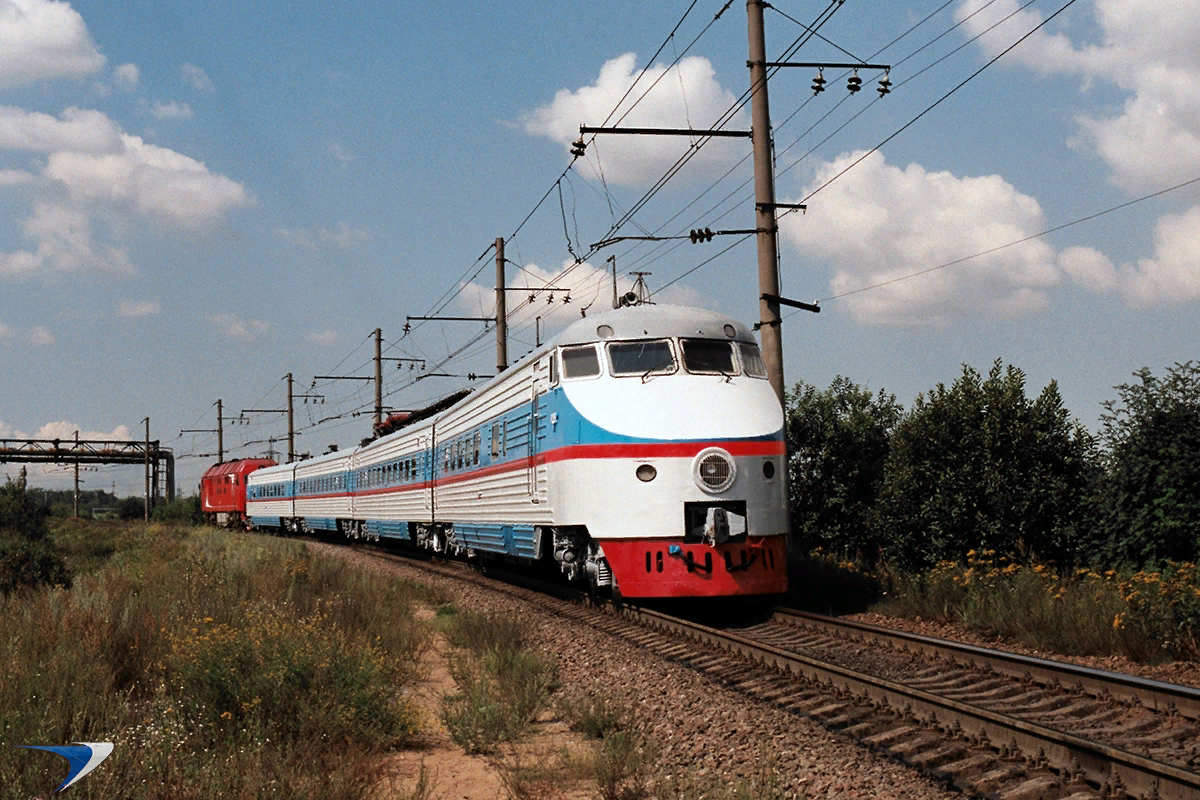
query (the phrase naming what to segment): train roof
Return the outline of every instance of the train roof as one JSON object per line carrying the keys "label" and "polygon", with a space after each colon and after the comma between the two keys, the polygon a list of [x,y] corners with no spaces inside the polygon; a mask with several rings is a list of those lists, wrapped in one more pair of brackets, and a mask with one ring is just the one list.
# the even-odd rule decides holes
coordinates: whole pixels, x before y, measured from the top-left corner
{"label": "train roof", "polygon": [[700,308],[668,305],[646,304],[593,314],[572,324],[553,342],[558,345],[584,344],[604,340],[631,340],[676,337],[707,338],[755,343],[755,338],[747,326],[726,315]]}
{"label": "train roof", "polygon": [[231,474],[245,475],[258,469],[276,465],[276,461],[269,459],[241,459],[232,461],[219,463],[211,467],[203,474],[202,478],[211,478]]}

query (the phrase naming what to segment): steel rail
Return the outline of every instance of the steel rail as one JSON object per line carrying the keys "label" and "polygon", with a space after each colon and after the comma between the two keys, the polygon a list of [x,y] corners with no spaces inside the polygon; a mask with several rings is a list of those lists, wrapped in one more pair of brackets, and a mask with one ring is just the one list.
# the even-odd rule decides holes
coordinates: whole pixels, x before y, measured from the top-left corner
{"label": "steel rail", "polygon": [[884,703],[899,712],[912,713],[930,723],[951,730],[957,725],[965,734],[983,738],[997,746],[1015,745],[1021,752],[1034,755],[1066,777],[1080,774],[1096,786],[1121,787],[1131,795],[1169,800],[1198,800],[1200,796],[1200,775],[1112,747],[917,689],[802,656],[734,633],[719,630],[649,610],[626,606],[614,612],[648,627],[669,632],[738,654],[756,662],[841,689],[876,703]]}
{"label": "steel rail", "polygon": [[1200,689],[1047,659],[986,648],[928,636],[893,630],[855,621],[843,620],[781,607],[773,609],[776,616],[789,624],[811,628],[833,635],[844,635],[847,629],[870,641],[893,644],[898,641],[915,651],[963,660],[968,664],[981,663],[1001,674],[1022,679],[1030,679],[1043,685],[1074,685],[1086,692],[1096,695],[1107,693],[1119,701],[1138,704],[1156,711],[1179,714],[1190,719],[1200,719]]}

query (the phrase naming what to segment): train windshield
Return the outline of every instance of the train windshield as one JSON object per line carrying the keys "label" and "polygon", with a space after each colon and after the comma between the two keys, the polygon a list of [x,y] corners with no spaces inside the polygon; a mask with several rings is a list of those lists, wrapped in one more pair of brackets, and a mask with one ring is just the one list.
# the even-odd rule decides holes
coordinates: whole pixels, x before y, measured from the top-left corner
{"label": "train windshield", "polygon": [[674,372],[677,367],[669,340],[662,339],[645,341],[612,343],[607,346],[613,374],[617,376],[638,376],[643,377],[653,374],[665,374]]}
{"label": "train windshield", "polygon": [[732,342],[707,339],[683,339],[681,342],[684,366],[691,373],[734,375],[737,371],[733,357]]}
{"label": "train windshield", "polygon": [[752,343],[739,343],[738,345],[743,366],[747,375],[757,378],[767,378],[767,371],[758,346]]}

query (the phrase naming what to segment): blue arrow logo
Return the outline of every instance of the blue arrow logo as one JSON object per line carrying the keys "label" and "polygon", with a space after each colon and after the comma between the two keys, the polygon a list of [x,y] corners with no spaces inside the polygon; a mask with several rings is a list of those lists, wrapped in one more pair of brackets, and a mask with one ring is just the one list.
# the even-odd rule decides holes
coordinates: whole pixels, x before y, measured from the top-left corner
{"label": "blue arrow logo", "polygon": [[17,746],[27,749],[38,749],[58,754],[67,760],[70,766],[70,771],[65,781],[53,793],[59,793],[89,773],[111,754],[114,744],[107,742],[98,743],[76,743],[72,745],[58,746]]}

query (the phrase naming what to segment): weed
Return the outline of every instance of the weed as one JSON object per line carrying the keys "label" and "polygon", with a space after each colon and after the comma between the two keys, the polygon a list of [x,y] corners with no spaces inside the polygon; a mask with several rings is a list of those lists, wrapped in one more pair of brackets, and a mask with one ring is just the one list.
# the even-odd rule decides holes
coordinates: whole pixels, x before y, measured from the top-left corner
{"label": "weed", "polygon": [[601,800],[645,800],[653,795],[650,786],[657,758],[657,746],[629,732],[619,731],[597,743],[592,761],[591,770]]}
{"label": "weed", "polygon": [[592,692],[582,696],[562,695],[557,702],[557,711],[563,719],[567,720],[572,731],[579,732],[591,739],[601,739],[617,731],[628,729],[632,715],[631,708],[625,703],[606,694],[598,692]]}
{"label": "weed", "polygon": [[493,758],[489,762],[496,771],[509,800],[559,800],[565,796],[568,789],[577,779],[572,768],[569,756],[564,752],[556,753],[546,749],[528,753],[514,747],[502,758]]}

